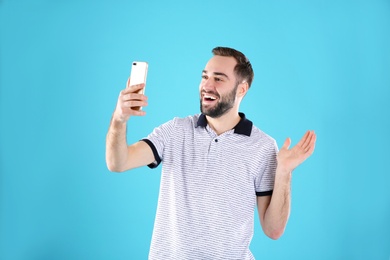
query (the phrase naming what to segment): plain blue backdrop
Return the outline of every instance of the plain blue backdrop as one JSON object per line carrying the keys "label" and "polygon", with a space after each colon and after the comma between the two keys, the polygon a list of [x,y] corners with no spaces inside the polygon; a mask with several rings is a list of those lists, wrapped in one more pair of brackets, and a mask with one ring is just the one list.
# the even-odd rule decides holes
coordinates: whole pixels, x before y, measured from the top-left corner
{"label": "plain blue backdrop", "polygon": [[240,108],[258,127],[275,138],[280,146],[289,135],[295,144],[307,129],[314,129],[318,136],[316,152],[293,173],[291,217],[283,237],[275,242],[264,235],[257,220],[251,247],[256,259],[390,259],[390,173],[389,169],[390,99],[390,0],[276,1],[98,1],[0,0],[0,7],[0,132],[0,258],[7,260],[88,259],[147,259],[159,190],[160,168],[152,170],[145,167],[121,174],[109,173],[105,163],[105,137],[119,92],[124,88],[133,59],[149,61],[149,72],[146,92],[149,98],[146,117],[132,118],[129,123],[128,142],[134,142],[144,137],[160,124],[176,116],[186,116],[199,112],[198,87],[202,69],[211,56],[211,49],[217,45],[235,47],[249,56],[255,71],[255,80]]}

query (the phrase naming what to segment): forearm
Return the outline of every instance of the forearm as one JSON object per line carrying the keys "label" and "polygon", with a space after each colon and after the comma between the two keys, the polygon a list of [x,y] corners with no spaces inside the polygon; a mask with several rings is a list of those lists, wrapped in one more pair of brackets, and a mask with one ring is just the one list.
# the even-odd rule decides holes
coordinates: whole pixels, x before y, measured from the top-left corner
{"label": "forearm", "polygon": [[126,122],[122,122],[113,118],[111,120],[109,129],[106,138],[106,160],[107,166],[110,171],[121,172],[125,169],[126,159],[127,161],[128,152],[126,136]]}
{"label": "forearm", "polygon": [[265,231],[271,238],[276,239],[280,237],[283,233],[285,229],[290,213],[291,197],[291,172],[278,167],[276,170],[275,181],[274,188],[270,204],[265,214],[264,219],[265,227]]}
{"label": "forearm", "polygon": [[[301,140],[291,149],[289,149],[291,143],[291,139],[287,138],[279,152],[277,158],[278,165],[276,170],[273,194],[265,211],[259,210],[260,218],[263,218],[262,222],[262,226],[265,233],[272,238],[275,239],[279,238],[283,233],[289,217],[291,200],[291,179],[292,171],[310,156],[314,150],[316,139],[315,131],[307,131]],[[264,209],[264,204],[262,208]]]}

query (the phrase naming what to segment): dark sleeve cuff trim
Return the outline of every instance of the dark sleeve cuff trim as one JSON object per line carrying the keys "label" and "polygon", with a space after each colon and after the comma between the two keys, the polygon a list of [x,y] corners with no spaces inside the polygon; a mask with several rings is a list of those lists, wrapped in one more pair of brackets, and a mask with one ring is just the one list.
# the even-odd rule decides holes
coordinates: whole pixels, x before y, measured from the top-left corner
{"label": "dark sleeve cuff trim", "polygon": [[147,143],[149,145],[153,152],[155,160],[154,162],[148,165],[148,167],[152,169],[157,167],[161,162],[161,158],[160,158],[156,149],[154,145],[150,140],[146,139],[142,139],[141,141],[143,141]]}
{"label": "dark sleeve cuff trim", "polygon": [[256,192],[256,196],[271,196],[273,194],[273,190],[269,190],[271,191],[260,192]]}

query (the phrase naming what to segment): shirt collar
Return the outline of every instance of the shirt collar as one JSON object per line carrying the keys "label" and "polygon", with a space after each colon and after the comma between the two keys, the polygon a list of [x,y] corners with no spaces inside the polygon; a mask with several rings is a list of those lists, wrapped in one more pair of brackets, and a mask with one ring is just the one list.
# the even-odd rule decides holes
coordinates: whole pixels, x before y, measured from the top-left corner
{"label": "shirt collar", "polygon": [[[249,136],[251,135],[252,128],[253,124],[250,120],[246,119],[245,114],[240,112],[239,115],[241,118],[241,119],[238,124],[234,127],[234,133]],[[207,119],[205,115],[204,114],[200,114],[196,127],[200,126],[202,127],[206,127],[207,125]]]}

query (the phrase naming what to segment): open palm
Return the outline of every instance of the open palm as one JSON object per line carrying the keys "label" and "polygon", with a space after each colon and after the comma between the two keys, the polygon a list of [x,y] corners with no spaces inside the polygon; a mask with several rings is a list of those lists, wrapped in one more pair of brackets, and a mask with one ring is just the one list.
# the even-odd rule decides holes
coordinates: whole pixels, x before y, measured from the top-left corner
{"label": "open palm", "polygon": [[278,161],[278,166],[289,171],[292,171],[309,157],[310,157],[314,150],[315,146],[316,138],[316,134],[312,131],[307,131],[300,141],[293,147],[289,149],[291,143],[291,139],[287,138],[285,142],[279,152],[277,157]]}

